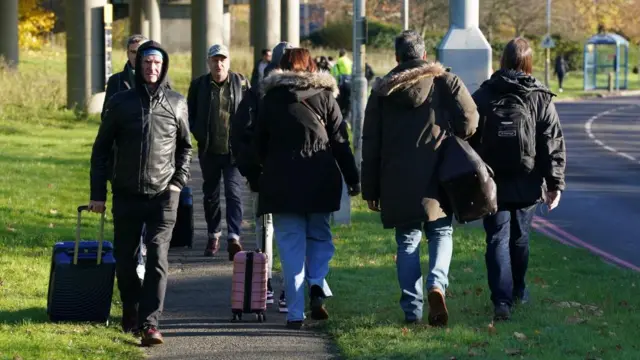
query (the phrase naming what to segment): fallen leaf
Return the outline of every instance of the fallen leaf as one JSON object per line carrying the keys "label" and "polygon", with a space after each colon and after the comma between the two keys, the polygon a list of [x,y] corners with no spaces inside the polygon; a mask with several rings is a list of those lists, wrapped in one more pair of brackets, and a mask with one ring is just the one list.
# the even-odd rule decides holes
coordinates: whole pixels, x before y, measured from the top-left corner
{"label": "fallen leaf", "polygon": [[6,229],[7,231],[12,232],[16,232],[16,229],[10,226],[7,226]]}
{"label": "fallen leaf", "polygon": [[514,337],[518,340],[526,340],[527,338],[525,334],[518,332],[514,332]]}
{"label": "fallen leaf", "polygon": [[0,280],[0,286],[3,286],[4,284],[3,280],[1,278]]}
{"label": "fallen leaf", "polygon": [[495,327],[493,322],[489,324],[487,328],[488,333],[492,335],[497,333],[497,329]]}
{"label": "fallen leaf", "polygon": [[475,290],[476,297],[477,296],[478,296],[482,294],[483,290],[481,287],[477,287]]}
{"label": "fallen leaf", "polygon": [[405,336],[408,334],[409,330],[407,327],[404,327],[400,330],[402,331],[402,335]]}
{"label": "fallen leaf", "polygon": [[472,349],[470,349],[468,350],[468,354],[470,357],[474,357],[478,355],[478,353]]}
{"label": "fallen leaf", "polygon": [[18,355],[14,355],[13,360],[23,360],[23,359],[22,357]]}
{"label": "fallen leaf", "polygon": [[628,302],[624,300],[620,301],[619,304],[621,306],[626,307],[628,306]]}
{"label": "fallen leaf", "polygon": [[569,259],[565,256],[563,256],[563,260],[567,260]]}
{"label": "fallen leaf", "polygon": [[397,256],[395,255],[394,254],[393,259],[394,263],[398,262],[397,261]]}
{"label": "fallen leaf", "polygon": [[54,225],[55,224],[51,223],[47,226],[50,228],[54,228]]}
{"label": "fallen leaf", "polygon": [[58,210],[54,209],[50,209],[50,214],[54,215],[58,213]]}
{"label": "fallen leaf", "polygon": [[48,188],[52,188],[54,186],[52,184],[48,184],[47,186]]}
{"label": "fallen leaf", "polygon": [[452,358],[451,356],[449,360],[456,360],[458,359],[454,356],[452,356]]}
{"label": "fallen leaf", "polygon": [[611,332],[610,330],[609,334],[610,336],[615,337],[616,335],[616,333],[615,332]]}
{"label": "fallen leaf", "polygon": [[510,356],[522,355],[522,350],[518,349],[505,349],[505,353]]}
{"label": "fallen leaf", "polygon": [[542,333],[538,330],[536,330],[535,329],[534,334],[538,335]]}
{"label": "fallen leaf", "polygon": [[451,328],[447,328],[445,331],[446,333],[450,333],[451,332]]}
{"label": "fallen leaf", "polygon": [[622,346],[618,344],[616,346],[616,350],[620,350],[618,351],[622,350]]}
{"label": "fallen leaf", "polygon": [[534,279],[534,283],[539,284],[546,284],[546,281],[543,279],[537,276]]}
{"label": "fallen leaf", "polygon": [[569,324],[582,324],[586,322],[588,320],[579,317],[573,316],[571,316],[566,318],[566,322]]}
{"label": "fallen leaf", "polygon": [[632,282],[631,287],[635,287],[636,286],[634,282],[633,284]]}
{"label": "fallen leaf", "polygon": [[472,273],[473,271],[473,269],[468,267],[467,267],[462,270],[466,273]]}
{"label": "fallen leaf", "polygon": [[466,290],[463,290],[463,295],[470,295],[472,291],[468,289],[464,289]]}

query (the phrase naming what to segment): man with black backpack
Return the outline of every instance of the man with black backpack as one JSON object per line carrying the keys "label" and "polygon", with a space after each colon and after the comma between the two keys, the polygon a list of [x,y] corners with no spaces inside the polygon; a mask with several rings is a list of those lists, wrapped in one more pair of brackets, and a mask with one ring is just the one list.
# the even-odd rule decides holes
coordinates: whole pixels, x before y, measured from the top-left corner
{"label": "man with black backpack", "polygon": [[525,283],[529,252],[529,231],[537,205],[544,200],[550,211],[556,207],[565,188],[564,174],[566,161],[565,144],[559,118],[552,100],[553,94],[532,76],[533,52],[527,41],[522,38],[516,38],[508,43],[503,52],[500,69],[473,94],[480,116],[478,131],[470,141],[483,159],[494,171],[497,188],[498,212],[483,219],[487,244],[486,255],[486,264],[495,320],[508,320],[511,315],[511,309],[515,302],[525,303],[529,301],[529,293]]}

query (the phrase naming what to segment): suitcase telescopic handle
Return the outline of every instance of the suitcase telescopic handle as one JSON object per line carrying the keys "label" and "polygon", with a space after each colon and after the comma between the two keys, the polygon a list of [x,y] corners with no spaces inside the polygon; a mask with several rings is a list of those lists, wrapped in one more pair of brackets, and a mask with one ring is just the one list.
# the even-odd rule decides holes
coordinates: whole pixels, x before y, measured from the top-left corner
{"label": "suitcase telescopic handle", "polygon": [[[76,265],[78,260],[78,256],[80,240],[81,226],[81,215],[83,211],[89,211],[89,207],[86,205],[82,205],[77,207],[77,218],[76,233],[74,251],[73,264]],[[99,233],[98,246],[97,261],[97,265],[100,265],[102,260],[102,253],[104,238],[104,228],[106,208],[105,206],[105,211],[101,215]]]}

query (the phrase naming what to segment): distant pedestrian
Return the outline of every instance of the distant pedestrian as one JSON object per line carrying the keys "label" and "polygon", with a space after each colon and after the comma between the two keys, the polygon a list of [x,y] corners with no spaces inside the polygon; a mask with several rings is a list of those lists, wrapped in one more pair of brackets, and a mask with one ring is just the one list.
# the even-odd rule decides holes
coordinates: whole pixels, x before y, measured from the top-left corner
{"label": "distant pedestrian", "polygon": [[307,49],[288,49],[281,60],[280,67],[267,76],[263,82],[264,97],[259,108],[258,122],[252,147],[261,168],[259,182],[259,214],[273,214],[274,228],[285,282],[288,309],[287,327],[295,329],[302,327],[304,319],[305,279],[309,287],[311,318],[321,320],[329,318],[324,304],[324,299],[333,295],[326,281],[334,248],[329,221],[331,212],[339,210],[343,183],[343,175],[352,196],[359,193],[360,189],[358,172],[350,145],[347,130],[334,97],[337,91],[336,80],[329,74],[316,71],[316,66]]}
{"label": "distant pedestrian", "polygon": [[203,256],[213,257],[219,250],[220,246],[219,240],[222,235],[221,188],[221,178],[224,182],[225,198],[226,203],[227,243],[228,258],[231,262],[236,253],[243,250],[240,240],[243,209],[242,208],[242,191],[243,181],[230,149],[229,139],[231,122],[246,89],[250,87],[247,80],[241,75],[230,70],[230,56],[228,48],[223,45],[217,44],[210,47],[207,61],[210,72],[197,78],[191,82],[188,93],[189,117],[191,131],[198,144],[198,155],[203,178],[204,213],[207,224],[208,240]]}
{"label": "distant pedestrian", "polygon": [[555,72],[558,79],[559,87],[559,92],[563,92],[563,81],[566,74],[568,70],[567,62],[566,61],[563,54],[561,53],[556,57],[555,62]]}
{"label": "distant pedestrian", "polygon": [[259,83],[263,80],[264,76],[264,71],[265,69],[271,61],[272,57],[272,51],[269,49],[263,49],[261,53],[262,56],[255,65],[252,73],[251,82],[251,87],[259,88]]}
{"label": "distant pedestrian", "polygon": [[564,137],[557,112],[552,99],[555,95],[533,76],[533,50],[524,38],[516,38],[509,42],[503,52],[500,68],[473,94],[481,119],[478,132],[470,141],[486,163],[494,170],[497,187],[498,212],[485,218],[483,222],[486,235],[486,263],[489,287],[494,308],[494,320],[505,320],[510,318],[512,308],[516,302],[529,302],[529,292],[525,282],[529,259],[529,234],[532,221],[537,205],[544,201],[551,211],[558,206],[562,192],[565,188],[565,176],[566,154]]}

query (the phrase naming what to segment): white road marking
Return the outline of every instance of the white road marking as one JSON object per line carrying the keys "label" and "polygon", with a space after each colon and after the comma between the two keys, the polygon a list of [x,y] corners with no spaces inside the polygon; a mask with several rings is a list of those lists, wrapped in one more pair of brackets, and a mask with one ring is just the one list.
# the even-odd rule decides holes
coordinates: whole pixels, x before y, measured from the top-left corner
{"label": "white road marking", "polygon": [[619,151],[612,147],[607,145],[593,134],[592,129],[593,123],[598,119],[602,117],[613,113],[622,110],[638,106],[636,105],[624,105],[597,114],[593,116],[586,121],[584,126],[587,136],[597,145],[610,152],[634,162],[640,164],[640,160],[637,159],[633,156],[623,152]]}

